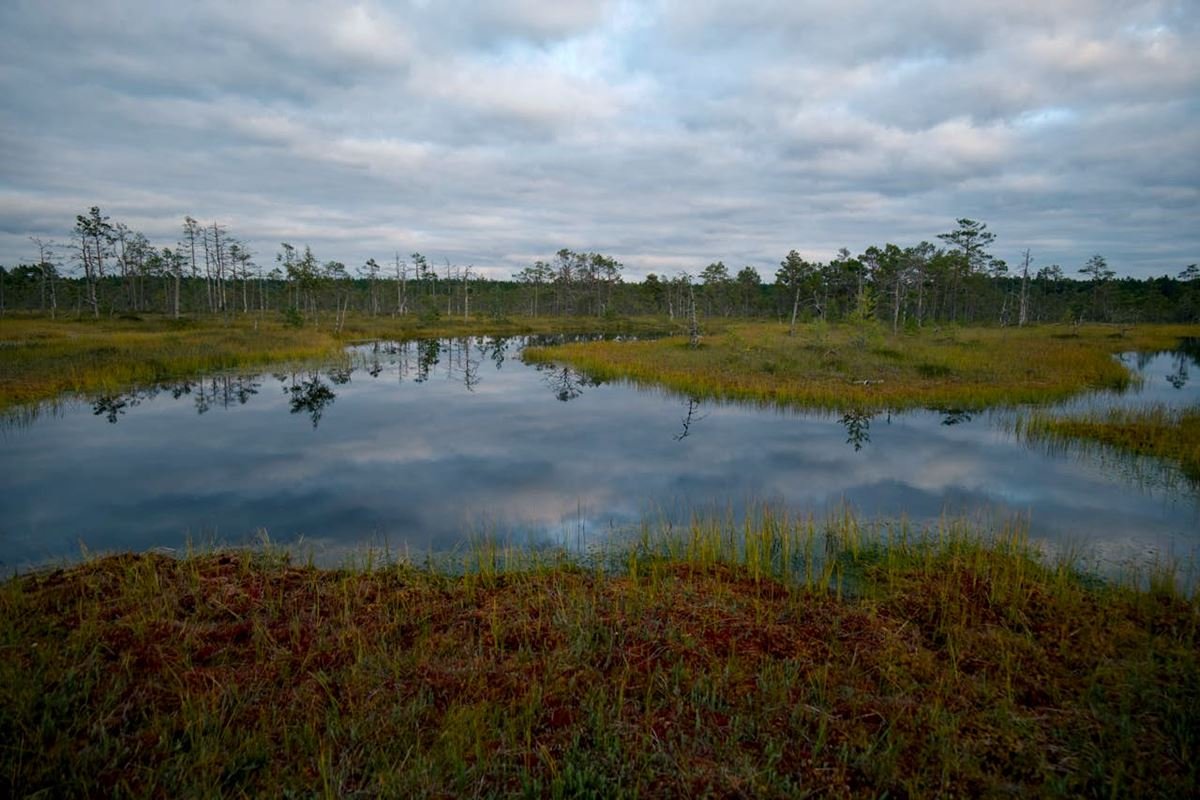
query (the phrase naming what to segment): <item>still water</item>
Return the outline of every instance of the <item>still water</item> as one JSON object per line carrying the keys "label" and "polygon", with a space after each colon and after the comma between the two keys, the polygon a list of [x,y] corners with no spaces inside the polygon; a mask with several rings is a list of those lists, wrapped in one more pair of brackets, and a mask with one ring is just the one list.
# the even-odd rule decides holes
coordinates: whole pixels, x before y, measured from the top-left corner
{"label": "still water", "polygon": [[[738,511],[765,501],[821,515],[849,506],[862,518],[899,517],[925,522],[946,514],[994,521],[1019,516],[1027,519],[1032,535],[1053,545],[1082,545],[1101,559],[1123,560],[1155,553],[1194,554],[1200,542],[1200,508],[1196,488],[1154,461],[1024,443],[1013,436],[1005,413],[974,415],[949,411],[875,415],[803,413],[729,403],[701,402],[617,383],[598,385],[568,367],[536,368],[519,360],[526,339],[469,338],[353,347],[344,360],[315,369],[251,375],[218,375],[129,395],[70,402],[32,418],[7,421],[0,433],[0,562],[6,570],[79,557],[81,550],[116,551],[250,542],[265,531],[274,542],[296,544],[328,563],[366,545],[419,555],[453,549],[472,535],[495,534],[523,543],[586,539],[655,518],[701,510]],[[1140,388],[1121,395],[1096,393],[1071,405],[1165,403],[1179,407],[1200,404],[1200,364],[1193,350],[1123,357],[1144,378]]]}

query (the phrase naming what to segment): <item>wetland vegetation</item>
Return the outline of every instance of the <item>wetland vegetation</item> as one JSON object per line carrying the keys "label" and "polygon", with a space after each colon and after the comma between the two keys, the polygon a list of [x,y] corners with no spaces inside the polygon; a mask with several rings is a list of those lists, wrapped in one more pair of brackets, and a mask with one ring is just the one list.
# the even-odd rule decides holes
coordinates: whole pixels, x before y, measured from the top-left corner
{"label": "wetland vegetation", "polygon": [[557,551],[513,552],[481,540],[452,563],[416,566],[406,562],[330,570],[295,564],[274,549],[168,557],[130,554],[10,579],[0,589],[0,780],[11,797],[29,794],[187,795],[458,796],[477,793],[535,796],[846,796],[1187,796],[1196,787],[1200,723],[1199,604],[1163,565],[1117,582],[1098,581],[1064,560],[1039,557],[1019,531],[946,526],[923,533],[900,526],[872,529],[849,516],[818,522],[765,512],[744,521],[698,519],[681,529],[649,528],[631,542],[572,556]]}
{"label": "wetland vegetation", "polygon": [[[1200,603],[1191,561],[1169,557],[1099,574],[1069,546],[1042,550],[1018,527],[962,521],[887,523],[844,514],[817,521],[766,508],[746,515],[648,524],[639,537],[594,540],[576,550],[547,543],[517,549],[487,538],[428,560],[375,552],[335,569],[302,563],[297,547],[99,557],[59,570],[31,570],[0,585],[0,779],[10,795],[105,793],[120,796],[286,794],[455,796],[473,792],[535,796],[640,795],[911,795],[1181,796],[1197,786]],[[893,336],[852,326],[801,325],[722,321],[693,349],[685,337],[573,342],[522,351],[556,399],[575,401],[600,377],[626,377],[691,395],[677,440],[707,436],[699,396],[827,405],[842,390],[863,410],[847,431],[864,447],[875,412],[888,407],[943,405],[943,426],[984,405],[1064,397],[1086,388],[1126,388],[1137,380],[1112,353],[1165,347],[1193,329],[1071,326],[1017,330],[948,328]],[[4,320],[13,364],[39,364],[38,347],[96,368],[68,388],[88,392],[132,380],[149,388],[167,376],[295,358],[290,406],[317,421],[356,367],[378,375],[381,352],[368,346],[342,371],[315,366],[351,339],[408,335],[389,321],[350,318],[340,334],[266,322]],[[468,393],[478,386],[480,366],[505,354],[501,339],[465,339],[457,346],[424,341],[384,352],[416,358],[410,380],[425,381],[438,363]],[[1165,410],[1152,414],[1154,454],[1171,458],[1192,415]],[[114,365],[154,352],[147,371],[113,376],[103,359]],[[1023,429],[1031,437],[1056,434],[1060,416],[1045,415]],[[612,330],[650,332],[671,321],[609,322]],[[237,379],[236,404],[262,389],[253,376]],[[1147,423],[1147,416],[1113,412],[1097,425]],[[520,323],[525,330],[563,331],[561,319]],[[129,409],[119,400],[95,406],[116,421]]]}
{"label": "wetland vegetation", "polygon": [[684,336],[634,342],[582,342],[526,352],[531,361],[563,361],[603,379],[623,378],[643,383],[662,385],[687,395],[831,409],[896,410],[917,407],[947,407],[977,410],[991,406],[1051,402],[1091,389],[1128,387],[1132,375],[1112,355],[1131,350],[1172,350],[1182,337],[1200,332],[1197,326],[1042,326],[1030,328],[935,328],[890,336],[874,326],[810,324],[790,335],[786,326],[767,323],[731,323],[693,347]]}
{"label": "wetland vegetation", "polygon": [[1058,414],[1034,411],[1024,416],[1018,424],[1020,433],[1033,440],[1090,442],[1142,455],[1151,456],[1176,462],[1184,474],[1194,482],[1200,483],[1200,409],[1193,408],[1182,410],[1151,406],[1137,409],[1112,409],[1081,414]]}

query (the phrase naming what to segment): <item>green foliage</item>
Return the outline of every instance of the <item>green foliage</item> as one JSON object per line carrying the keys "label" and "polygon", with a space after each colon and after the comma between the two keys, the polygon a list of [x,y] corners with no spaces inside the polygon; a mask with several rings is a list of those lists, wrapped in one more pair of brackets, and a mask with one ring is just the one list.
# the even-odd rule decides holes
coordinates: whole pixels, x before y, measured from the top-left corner
{"label": "green foliage", "polygon": [[292,328],[301,328],[304,324],[304,319],[299,309],[294,306],[291,306],[279,312],[284,326]]}

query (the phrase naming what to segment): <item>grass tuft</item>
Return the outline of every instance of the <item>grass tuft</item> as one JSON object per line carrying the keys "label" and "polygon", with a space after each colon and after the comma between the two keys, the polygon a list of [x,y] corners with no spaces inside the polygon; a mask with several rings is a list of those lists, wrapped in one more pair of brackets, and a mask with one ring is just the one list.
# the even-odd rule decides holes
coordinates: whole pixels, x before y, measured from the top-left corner
{"label": "grass tuft", "polygon": [[1097,410],[1076,414],[1044,412],[1030,412],[1017,421],[1018,433],[1030,441],[1056,443],[1082,440],[1140,455],[1156,457],[1176,464],[1183,475],[1193,483],[1200,483],[1200,409],[1173,409],[1159,404],[1142,408]]}
{"label": "grass tuft", "polygon": [[106,557],[69,569],[15,577],[0,586],[0,783],[7,796],[85,794],[188,796],[325,794],[410,796],[511,795],[915,795],[1192,796],[1200,777],[1200,671],[1196,638],[1200,604],[1168,566],[1117,583],[1081,573],[1067,560],[1046,561],[1017,527],[985,532],[951,520],[926,531],[902,523],[865,525],[848,514],[822,521],[764,510],[744,520],[699,518],[683,528],[648,526],[631,541],[575,557],[511,553],[492,541],[458,556],[454,569],[368,561],[372,568],[325,570],[292,564],[282,551]]}

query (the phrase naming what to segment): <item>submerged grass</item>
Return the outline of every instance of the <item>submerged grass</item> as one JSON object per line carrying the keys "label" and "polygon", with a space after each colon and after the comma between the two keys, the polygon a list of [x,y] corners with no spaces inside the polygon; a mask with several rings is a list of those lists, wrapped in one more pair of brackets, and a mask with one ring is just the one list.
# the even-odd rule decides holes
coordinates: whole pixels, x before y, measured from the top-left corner
{"label": "submerged grass", "polygon": [[1193,796],[1200,776],[1200,666],[1196,644],[1200,605],[1168,568],[1114,584],[1038,558],[1018,530],[987,537],[959,524],[920,534],[901,524],[869,531],[849,516],[820,523],[764,512],[748,521],[702,520],[681,530],[649,529],[632,544],[583,559],[479,545],[447,569],[397,564],[334,571],[294,565],[277,551],[107,557],[66,570],[16,577],[0,586],[0,779],[5,794],[140,796],[428,796],[981,795]]}
{"label": "submerged grass", "polygon": [[1174,409],[1159,405],[1140,408],[1097,410],[1074,414],[1033,411],[1019,418],[1016,424],[1018,432],[1028,440],[1058,443],[1083,440],[1141,455],[1157,457],[1176,464],[1184,476],[1194,483],[1200,483],[1200,409]]}
{"label": "submerged grass", "polygon": [[367,339],[400,339],[484,334],[505,335],[575,332],[643,332],[662,328],[657,320],[589,320],[550,318],[511,320],[476,319],[422,320],[416,317],[349,317],[335,335],[331,319],[297,327],[285,325],[279,315],[245,316],[172,319],[156,315],[108,319],[50,319],[29,316],[0,318],[0,410],[24,406],[68,393],[111,393],[220,370],[333,356],[348,342]]}
{"label": "submerged grass", "polygon": [[627,379],[637,383],[659,385],[698,398],[723,398],[828,409],[895,410],[916,407],[972,409],[1058,400],[1087,389],[1124,387],[1132,380],[1128,370],[1111,357],[1117,352],[1172,349],[1181,338],[1200,334],[1197,326],[1044,326],[1021,328],[933,328],[887,336],[880,329],[816,323],[799,327],[795,336],[788,335],[786,326],[764,323],[731,324],[693,348],[681,337],[631,342],[589,342],[526,350],[527,360],[566,362],[600,379]]}

